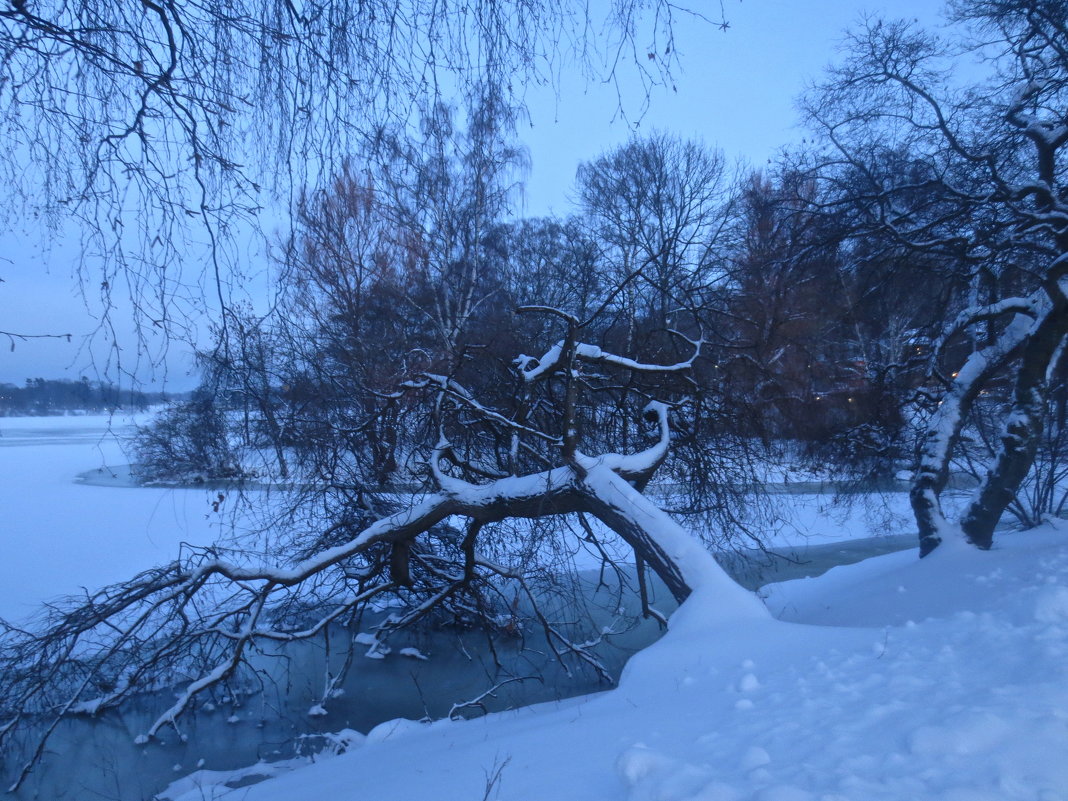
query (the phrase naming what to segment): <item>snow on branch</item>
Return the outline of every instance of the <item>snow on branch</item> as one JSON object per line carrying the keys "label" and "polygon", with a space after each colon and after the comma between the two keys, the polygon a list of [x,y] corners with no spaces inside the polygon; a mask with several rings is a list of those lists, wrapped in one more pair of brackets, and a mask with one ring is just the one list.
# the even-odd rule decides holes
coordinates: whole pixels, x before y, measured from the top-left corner
{"label": "snow on branch", "polygon": [[[700,354],[704,343],[703,339],[691,339],[673,328],[669,333],[689,343],[693,348],[693,352],[688,359],[671,364],[662,364],[642,362],[606,351],[595,345],[584,343],[574,343],[574,355],[576,360],[592,364],[610,364],[636,372],[657,373],[681,372],[690,369]],[[540,358],[521,354],[514,362],[524,380],[529,383],[556,372],[559,367],[566,348],[566,341],[562,340],[553,346]]]}
{"label": "snow on branch", "polygon": [[651,401],[643,410],[646,417],[655,417],[658,428],[658,441],[644,451],[628,454],[607,453],[594,457],[576,452],[576,459],[583,468],[589,470],[598,465],[603,465],[627,480],[633,482],[642,483],[648,480],[667,457],[670,445],[669,405],[658,401]]}
{"label": "snow on branch", "polygon": [[699,356],[704,340],[693,340],[672,329],[669,333],[684,339],[693,346],[694,352],[687,360],[670,364],[660,364],[639,362],[632,359],[607,352],[596,346],[581,343],[576,346],[576,355],[579,359],[591,363],[606,363],[641,372],[673,372],[682,371],[692,368],[695,359]]}
{"label": "snow on branch", "polygon": [[951,337],[960,331],[977,323],[994,319],[1010,314],[1021,314],[1033,319],[1038,316],[1040,304],[1038,300],[1033,297],[1011,297],[988,305],[971,307],[964,310],[947,326],[940,337],[934,344],[933,353],[937,354],[942,351]]}
{"label": "snow on branch", "polygon": [[564,341],[562,340],[553,346],[539,358],[522,354],[513,361],[523,379],[529,383],[554,372],[560,362],[564,347]]}
{"label": "snow on branch", "polygon": [[462,719],[462,711],[469,709],[478,709],[483,715],[488,712],[485,702],[487,698],[497,698],[496,692],[508,684],[533,680],[544,682],[540,676],[513,676],[500,681],[470,700],[454,703],[446,717],[450,720]]}

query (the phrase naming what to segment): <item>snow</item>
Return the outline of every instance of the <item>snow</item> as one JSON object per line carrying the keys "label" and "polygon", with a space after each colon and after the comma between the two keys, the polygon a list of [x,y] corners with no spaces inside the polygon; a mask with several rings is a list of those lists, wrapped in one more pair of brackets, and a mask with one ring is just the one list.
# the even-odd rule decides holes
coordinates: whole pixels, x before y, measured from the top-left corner
{"label": "snow", "polygon": [[[584,343],[575,343],[574,352],[577,359],[591,363],[607,363],[638,372],[676,372],[688,369],[699,354],[703,341],[689,339],[678,332],[672,331],[675,335],[687,341],[694,349],[694,353],[688,360],[672,364],[643,363],[606,351],[595,345]],[[526,382],[532,382],[552,372],[557,366],[563,355],[565,343],[561,340],[554,345],[540,358],[527,355],[519,355],[513,362]]]}
{"label": "snow", "polygon": [[699,616],[704,620],[727,619],[731,620],[762,619],[765,613],[753,596],[731,580],[694,536],[605,465],[590,467],[584,483],[594,491],[598,499],[614,508],[624,510],[625,517],[636,522],[671,558],[679,568],[686,583],[694,591],[688,602],[673,615],[673,621]]}
{"label": "snow", "polygon": [[[923,801],[1056,801],[1068,798],[1068,612],[1068,526],[1061,522],[1030,533],[1003,534],[992,552],[945,547],[921,562],[912,549],[833,569],[822,576],[770,586],[763,593],[774,618],[731,621],[728,616],[676,615],[667,636],[631,660],[617,690],[466,721],[391,721],[376,728],[363,743],[341,756],[285,773],[234,796],[249,801],[328,797],[333,799],[494,798],[536,801],[547,798],[624,801]],[[499,781],[486,796],[489,778],[499,771]]]}
{"label": "snow", "polygon": [[[381,724],[366,735],[341,731],[333,753],[234,771],[199,771],[175,782],[161,798],[278,801],[300,798],[363,799],[580,799],[591,801],[986,801],[1068,801],[1068,584],[1068,524],[1056,522],[1033,532],[1000,533],[991,552],[945,545],[921,562],[912,549],[833,568],[822,576],[766,586],[757,597],[726,585],[700,557],[688,568],[697,590],[673,617],[665,637],[630,660],[615,690],[473,719],[427,723],[400,719]],[[198,533],[151,508],[184,497],[192,506],[179,520],[201,523],[207,514],[207,493],[78,486],[64,466],[72,459],[100,463],[100,445],[67,432],[63,442],[37,448],[0,448],[5,504],[5,547],[12,551],[1,584],[14,583],[29,600],[70,588],[71,582],[93,586],[149,564],[152,548],[135,547],[151,528],[153,548],[173,556],[171,541]],[[868,536],[871,532],[855,509],[828,518],[828,498],[782,496],[803,501],[794,520],[775,535],[784,546],[806,533],[819,543]],[[627,504],[674,554],[688,555],[689,539],[671,519],[630,496],[628,486],[594,470],[594,479],[612,503]],[[3,600],[9,610],[20,596],[5,586]],[[42,521],[61,533],[42,542]],[[31,588],[19,584],[21,570],[33,574]]]}

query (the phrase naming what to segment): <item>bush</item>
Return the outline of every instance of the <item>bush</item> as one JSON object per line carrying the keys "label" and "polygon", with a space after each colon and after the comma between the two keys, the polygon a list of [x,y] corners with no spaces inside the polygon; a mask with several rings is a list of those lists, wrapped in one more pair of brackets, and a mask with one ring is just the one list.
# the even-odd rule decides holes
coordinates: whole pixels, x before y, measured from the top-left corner
{"label": "bush", "polygon": [[242,478],[247,476],[229,441],[225,416],[217,406],[212,395],[198,393],[190,400],[172,406],[162,413],[149,425],[139,429],[135,439],[135,474],[142,483],[158,481],[199,481]]}

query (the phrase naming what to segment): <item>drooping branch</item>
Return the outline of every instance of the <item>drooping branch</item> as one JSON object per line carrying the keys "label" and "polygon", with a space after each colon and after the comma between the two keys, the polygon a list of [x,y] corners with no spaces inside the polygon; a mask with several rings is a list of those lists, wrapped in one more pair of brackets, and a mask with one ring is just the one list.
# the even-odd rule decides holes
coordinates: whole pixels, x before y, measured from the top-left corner
{"label": "drooping branch", "polygon": [[[719,568],[702,546],[627,482],[647,479],[666,456],[669,434],[667,407],[656,403],[649,410],[659,421],[659,438],[651,448],[635,454],[579,455],[586,473],[581,476],[568,467],[474,484],[443,475],[441,490],[360,530],[344,542],[287,567],[234,562],[208,551],[100,593],[101,602],[59,620],[50,633],[24,636],[23,647],[52,653],[46,658],[60,665],[95,629],[112,630],[116,621],[129,621],[109,650],[83,663],[92,666],[60,711],[99,712],[126,699],[144,669],[135,667],[121,687],[100,697],[85,697],[86,690],[110,671],[109,662],[156,658],[162,649],[179,649],[178,642],[215,637],[219,657],[184,688],[180,696],[145,732],[150,737],[188,710],[195,696],[231,678],[257,640],[291,641],[316,636],[341,615],[389,587],[381,581],[328,610],[311,626],[284,628],[271,621],[270,609],[292,588],[318,578],[383,544],[412,542],[449,516],[459,515],[472,521],[464,546],[467,564],[458,571],[439,573],[444,584],[406,617],[414,620],[476,577],[480,568],[502,575],[515,575],[475,553],[480,527],[510,517],[531,518],[580,513],[591,514],[619,535],[657,574],[680,603],[701,586],[716,585],[723,592],[744,594]],[[583,644],[571,643],[550,625],[546,633],[562,650],[596,667],[598,662]],[[160,626],[152,636],[145,627],[160,619],[168,622],[183,621],[173,635]],[[65,643],[67,657],[50,650]],[[198,617],[195,611],[200,606],[213,611]],[[160,644],[147,647],[155,636],[165,638]],[[134,653],[126,648],[140,642]]]}
{"label": "drooping branch", "polygon": [[[503,591],[517,587],[530,604],[521,613],[535,620],[556,658],[608,675],[592,640],[574,636],[544,609],[535,568],[544,566],[550,540],[569,527],[525,524],[512,531],[500,523],[509,519],[537,521],[566,515],[594,519],[632,551],[636,562],[652,569],[679,603],[697,595],[724,603],[727,610],[758,603],[725,576],[702,544],[641,493],[670,455],[672,407],[692,385],[688,376],[703,342],[677,334],[694,349],[690,359],[664,365],[624,357],[579,342],[573,321],[569,326],[570,355],[541,380],[526,380],[518,370],[507,376],[518,397],[502,394],[486,404],[456,376],[421,371],[383,399],[418,410],[424,439],[411,447],[412,476],[426,478],[426,493],[380,493],[366,503],[359,497],[322,534],[294,537],[289,552],[215,547],[189,550],[177,561],[105,590],[54,616],[45,630],[5,634],[14,663],[32,664],[29,670],[0,677],[0,709],[6,726],[7,714],[98,713],[121,704],[140,688],[171,682],[178,669],[188,681],[143,733],[149,739],[193,709],[197,697],[217,687],[241,683],[264,647],[318,637],[329,639],[373,600],[388,597],[402,601],[403,608],[375,626],[375,650],[398,629],[421,620],[477,623],[492,631],[506,630],[498,611],[510,605]],[[597,420],[599,397],[613,399],[607,412],[641,435],[646,447],[626,443],[616,453],[590,435],[583,449],[576,417]],[[599,551],[629,585],[625,564],[604,541]],[[339,679],[328,674],[323,698]],[[642,608],[653,614],[646,591]]]}
{"label": "drooping branch", "polygon": [[14,332],[0,330],[0,337],[8,339],[9,345],[9,349],[13,352],[16,348],[16,342],[25,342],[36,339],[61,339],[70,342],[72,338],[72,334],[29,334]]}

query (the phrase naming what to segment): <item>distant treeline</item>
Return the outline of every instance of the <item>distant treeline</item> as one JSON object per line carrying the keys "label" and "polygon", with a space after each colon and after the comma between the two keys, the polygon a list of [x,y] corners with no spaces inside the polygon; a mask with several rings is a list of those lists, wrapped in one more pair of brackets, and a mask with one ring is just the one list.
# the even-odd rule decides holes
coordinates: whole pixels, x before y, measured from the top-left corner
{"label": "distant treeline", "polygon": [[81,380],[32,378],[27,379],[24,386],[0,382],[0,416],[33,415],[54,415],[72,411],[103,412],[117,409],[138,410],[173,399],[173,394],[158,392],[147,392],[119,387],[114,384],[91,380],[84,376]]}

